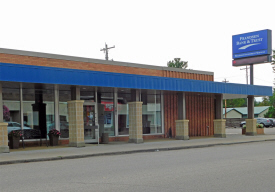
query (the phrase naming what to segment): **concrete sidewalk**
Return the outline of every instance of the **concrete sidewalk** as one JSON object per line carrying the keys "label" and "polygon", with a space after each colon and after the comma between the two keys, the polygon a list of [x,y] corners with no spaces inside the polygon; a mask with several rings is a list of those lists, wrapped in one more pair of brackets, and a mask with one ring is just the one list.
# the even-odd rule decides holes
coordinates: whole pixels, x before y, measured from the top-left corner
{"label": "concrete sidewalk", "polygon": [[87,144],[86,147],[80,148],[69,147],[65,146],[51,147],[46,147],[26,148],[24,151],[22,148],[18,150],[13,150],[9,153],[4,153],[0,154],[0,165],[9,164],[19,163],[34,162],[56,160],[69,159],[90,157],[94,156],[113,155],[136,153],[175,150],[197,148],[208,147],[222,145],[227,145],[247,143],[254,142],[275,141],[275,128],[265,128],[265,135],[249,136],[241,135],[241,129],[226,129],[227,138],[216,138],[212,137],[204,138],[192,138],[189,140],[185,140],[163,139],[146,141],[141,144],[135,144],[123,142],[112,142],[108,144]]}

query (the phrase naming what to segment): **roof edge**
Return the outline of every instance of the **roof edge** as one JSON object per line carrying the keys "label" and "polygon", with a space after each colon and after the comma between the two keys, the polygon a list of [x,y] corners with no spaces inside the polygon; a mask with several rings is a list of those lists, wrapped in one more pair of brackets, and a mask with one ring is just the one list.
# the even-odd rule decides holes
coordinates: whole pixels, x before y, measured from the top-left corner
{"label": "roof edge", "polygon": [[75,61],[92,63],[103,64],[114,65],[131,67],[142,68],[160,70],[174,71],[181,72],[198,74],[209,75],[214,75],[214,72],[202,71],[187,69],[173,68],[169,67],[155,66],[151,65],[134,63],[117,61],[104,60],[88,58],[72,56],[61,55],[55,54],[36,52],[19,50],[0,48],[0,53],[25,56],[37,57],[53,59],[67,60],[71,61]]}

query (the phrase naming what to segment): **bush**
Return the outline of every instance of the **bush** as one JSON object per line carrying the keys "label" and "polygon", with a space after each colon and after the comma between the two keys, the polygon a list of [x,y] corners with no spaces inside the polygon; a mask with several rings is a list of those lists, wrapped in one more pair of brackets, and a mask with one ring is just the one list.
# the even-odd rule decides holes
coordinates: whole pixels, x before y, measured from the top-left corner
{"label": "bush", "polygon": [[22,135],[21,131],[19,130],[13,130],[15,131],[11,131],[8,135],[8,137],[21,137]]}
{"label": "bush", "polygon": [[[261,124],[256,124],[256,128],[263,128],[265,127]],[[246,125],[243,125],[242,129],[245,129],[246,127]]]}

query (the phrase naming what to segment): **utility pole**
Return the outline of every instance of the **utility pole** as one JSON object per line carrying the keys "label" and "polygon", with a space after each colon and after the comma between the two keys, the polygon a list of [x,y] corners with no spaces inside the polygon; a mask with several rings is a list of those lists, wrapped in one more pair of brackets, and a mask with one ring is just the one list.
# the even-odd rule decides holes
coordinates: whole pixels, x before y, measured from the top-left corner
{"label": "utility pole", "polygon": [[246,70],[246,84],[248,84],[248,70],[249,68],[246,64],[246,68],[242,68],[239,70]]}
{"label": "utility pole", "polygon": [[[227,105],[226,102],[226,98],[225,101],[225,119],[226,117],[226,113],[227,115],[226,110]],[[223,82],[222,80],[222,82],[226,83],[230,81],[226,81],[226,77]]]}
{"label": "utility pole", "polygon": [[115,46],[111,47],[108,47],[106,43],[105,44],[105,48],[101,49],[100,50],[100,51],[104,51],[105,55],[105,60],[108,60],[108,49],[115,48]]}

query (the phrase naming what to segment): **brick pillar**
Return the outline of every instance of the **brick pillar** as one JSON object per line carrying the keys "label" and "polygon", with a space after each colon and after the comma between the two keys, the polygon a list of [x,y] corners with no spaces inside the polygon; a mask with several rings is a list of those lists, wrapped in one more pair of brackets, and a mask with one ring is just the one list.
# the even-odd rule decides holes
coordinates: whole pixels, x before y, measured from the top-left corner
{"label": "brick pillar", "polygon": [[82,100],[74,100],[72,101],[68,101],[68,109],[69,127],[69,146],[74,147],[85,147],[84,136],[84,131],[83,112],[83,105],[84,101]]}
{"label": "brick pillar", "polygon": [[221,94],[217,94],[216,97],[216,112],[214,122],[214,137],[219,137],[224,138],[226,137],[225,126],[226,121],[227,120],[223,119],[223,95]]}
{"label": "brick pillar", "polygon": [[188,126],[189,120],[177,120],[175,121],[176,123],[176,140],[189,140],[189,130]]}
{"label": "brick pillar", "polygon": [[257,135],[257,130],[256,126],[257,120],[255,119],[246,119],[246,135],[249,136],[253,136]]}
{"label": "brick pillar", "polygon": [[9,152],[8,139],[8,134],[7,127],[8,123],[0,123],[0,153],[7,153]]}
{"label": "brick pillar", "polygon": [[175,120],[176,126],[176,134],[175,136],[176,140],[189,140],[189,128],[188,126],[189,120],[186,119],[186,104],[185,93],[183,92],[179,92],[178,95],[178,120]]}
{"label": "brick pillar", "polygon": [[214,122],[214,137],[218,137],[225,138],[226,136],[225,130],[225,126],[226,120],[222,119],[215,119]]}
{"label": "brick pillar", "polygon": [[129,106],[129,143],[143,143],[143,139],[142,122],[142,103],[144,102],[128,102]]}

